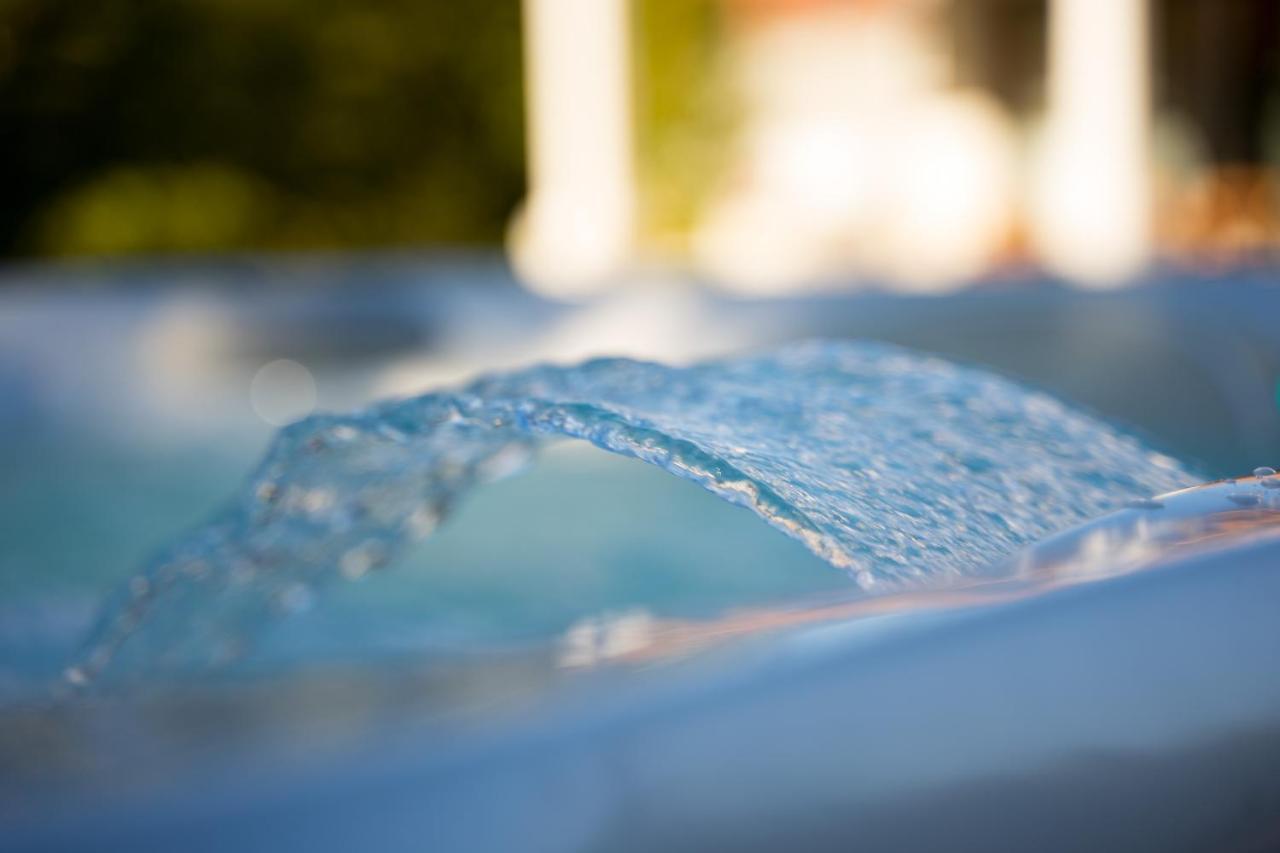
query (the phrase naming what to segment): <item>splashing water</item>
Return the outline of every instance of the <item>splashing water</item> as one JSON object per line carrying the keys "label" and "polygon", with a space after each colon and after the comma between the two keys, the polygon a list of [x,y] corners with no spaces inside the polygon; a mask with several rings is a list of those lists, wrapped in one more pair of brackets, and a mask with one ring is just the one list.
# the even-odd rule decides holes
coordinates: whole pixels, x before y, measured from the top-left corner
{"label": "splashing water", "polygon": [[1172,460],[1040,393],[1026,390],[993,375],[882,345],[811,342],[756,356],[679,368],[621,359],[594,360],[575,367],[543,366],[481,379],[460,390],[385,403],[355,414],[311,417],[282,430],[257,472],[221,517],[182,540],[130,582],[96,627],[82,662],[66,671],[69,681],[82,684],[102,674],[196,667],[234,658],[246,647],[252,629],[276,612],[304,608],[324,579],[360,576],[387,563],[406,541],[428,535],[458,497],[477,483],[510,473],[545,438],[570,437],[659,466],[751,510],[868,588],[949,580],[982,572],[1017,547],[1140,498],[1188,485],[1195,479]]}

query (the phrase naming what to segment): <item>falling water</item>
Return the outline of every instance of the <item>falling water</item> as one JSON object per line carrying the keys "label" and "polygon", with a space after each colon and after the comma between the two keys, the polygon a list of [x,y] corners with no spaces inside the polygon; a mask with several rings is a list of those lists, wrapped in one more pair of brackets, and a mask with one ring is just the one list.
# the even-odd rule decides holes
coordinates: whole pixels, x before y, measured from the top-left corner
{"label": "falling water", "polygon": [[621,359],[601,359],[570,367],[544,366],[482,378],[463,388],[380,404],[355,414],[314,416],[281,430],[258,470],[220,516],[182,539],[133,579],[105,611],[81,659],[66,672],[77,685],[107,675],[215,665],[244,653],[256,627],[275,614],[306,606],[327,579],[358,577],[386,565],[408,541],[427,536],[470,487],[513,471],[542,441],[569,437],[659,466],[743,507],[798,541],[869,590],[943,582],[980,573],[1021,546],[1134,500],[1190,484],[1195,479],[1173,460],[1047,396],[982,371],[883,345],[811,342],[760,355],[679,367]]}

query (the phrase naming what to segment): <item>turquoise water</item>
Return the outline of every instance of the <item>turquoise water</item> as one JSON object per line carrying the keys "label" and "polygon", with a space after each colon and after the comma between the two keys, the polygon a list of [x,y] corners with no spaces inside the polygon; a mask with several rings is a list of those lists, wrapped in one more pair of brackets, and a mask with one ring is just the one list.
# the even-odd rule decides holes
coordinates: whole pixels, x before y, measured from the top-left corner
{"label": "turquoise water", "polygon": [[517,471],[550,439],[573,438],[658,466],[760,516],[870,592],[976,577],[1025,544],[1140,498],[1190,484],[1197,479],[1175,462],[1101,422],[995,375],[896,348],[870,344],[810,343],[751,356],[680,367],[618,359],[597,360],[570,367],[546,366],[483,378],[461,389],[381,404],[355,414],[314,416],[281,431],[258,470],[220,516],[181,540],[130,581],[96,627],[83,657],[67,671],[71,683],[195,669],[243,659],[273,616],[310,608],[330,581],[361,578],[395,561],[408,542],[430,535],[470,488]]}

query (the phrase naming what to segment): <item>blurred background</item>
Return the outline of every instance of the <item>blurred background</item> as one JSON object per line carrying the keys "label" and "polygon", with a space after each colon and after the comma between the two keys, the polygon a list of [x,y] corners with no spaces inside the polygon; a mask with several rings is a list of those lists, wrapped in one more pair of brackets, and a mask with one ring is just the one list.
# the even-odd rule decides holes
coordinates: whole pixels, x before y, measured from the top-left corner
{"label": "blurred background", "polygon": [[544,291],[575,296],[639,271],[679,270],[745,293],[773,293],[874,281],[891,287],[935,290],[1029,265],[1089,284],[1127,280],[1162,259],[1202,265],[1267,259],[1276,249],[1280,154],[1280,18],[1273,0],[525,0],[479,0],[465,4],[403,0],[177,0],[173,2],[6,0],[0,4],[0,250],[9,259],[153,254],[509,246],[521,276]]}

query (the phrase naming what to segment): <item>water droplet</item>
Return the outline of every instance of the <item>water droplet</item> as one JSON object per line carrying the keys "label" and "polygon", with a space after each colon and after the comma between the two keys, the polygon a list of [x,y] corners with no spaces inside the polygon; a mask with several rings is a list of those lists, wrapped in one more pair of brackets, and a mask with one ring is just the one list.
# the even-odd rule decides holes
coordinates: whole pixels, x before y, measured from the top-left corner
{"label": "water droplet", "polygon": [[339,568],[344,577],[353,580],[361,578],[371,571],[385,565],[387,556],[386,550],[382,544],[376,541],[368,541],[345,552],[340,559]]}
{"label": "water droplet", "polygon": [[1274,476],[1277,472],[1274,468],[1267,466],[1261,466],[1254,469],[1253,474],[1255,478],[1262,480],[1265,478]]}
{"label": "water droplet", "polygon": [[304,492],[301,501],[304,510],[311,514],[321,514],[332,508],[335,503],[335,495],[331,490],[324,488],[315,488]]}
{"label": "water droplet", "polygon": [[309,609],[314,603],[314,593],[307,585],[300,583],[293,583],[278,592],[275,598],[275,605],[278,611],[288,614],[294,614],[303,612]]}
{"label": "water droplet", "polygon": [[421,506],[415,510],[405,519],[404,526],[407,534],[414,539],[421,539],[431,534],[436,528],[441,520],[441,513],[431,506]]}
{"label": "water droplet", "polygon": [[341,424],[336,426],[330,431],[330,435],[334,440],[345,443],[352,441],[360,436],[358,430],[351,426],[346,424]]}

